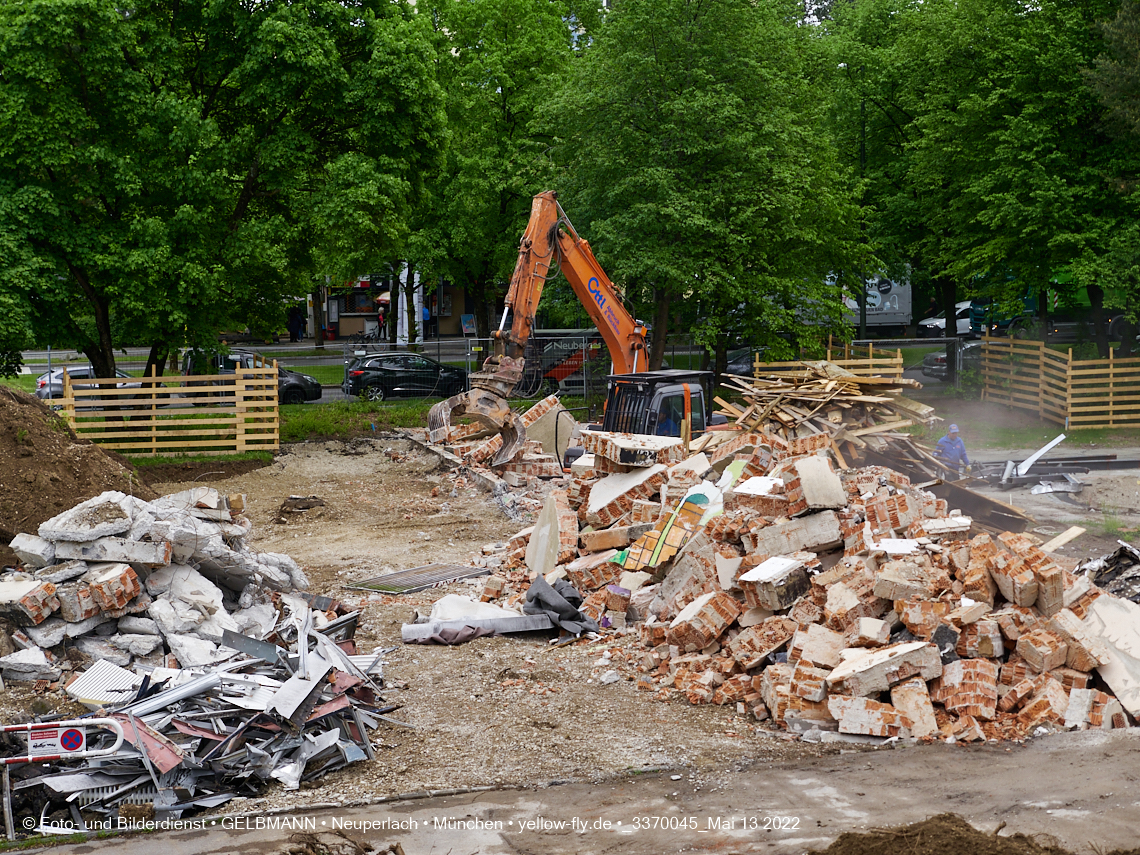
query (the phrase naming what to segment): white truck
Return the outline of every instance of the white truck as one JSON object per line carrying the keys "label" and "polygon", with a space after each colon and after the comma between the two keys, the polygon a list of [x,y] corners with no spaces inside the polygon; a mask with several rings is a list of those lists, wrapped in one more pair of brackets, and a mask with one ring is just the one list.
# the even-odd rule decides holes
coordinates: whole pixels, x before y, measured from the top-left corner
{"label": "white truck", "polygon": [[[912,321],[912,291],[909,281],[897,282],[880,275],[866,279],[866,319],[868,331],[878,335],[902,335]],[[846,311],[845,316],[852,325],[858,328],[860,310],[856,295],[845,292],[843,300]]]}

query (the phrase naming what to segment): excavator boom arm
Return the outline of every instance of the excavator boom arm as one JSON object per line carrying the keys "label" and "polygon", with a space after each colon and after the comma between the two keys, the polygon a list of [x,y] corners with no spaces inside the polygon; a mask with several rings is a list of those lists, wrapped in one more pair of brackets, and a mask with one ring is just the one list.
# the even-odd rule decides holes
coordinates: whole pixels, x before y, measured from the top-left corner
{"label": "excavator boom arm", "polygon": [[645,364],[646,328],[630,316],[614,286],[594,256],[587,242],[578,236],[559,205],[555,191],[546,191],[533,199],[531,216],[521,242],[519,256],[505,303],[507,310],[513,314],[511,329],[495,332],[497,354],[521,360],[535,323],[535,316],[544,286],[555,260],[605,341],[617,374],[632,373]]}
{"label": "excavator boom arm", "polygon": [[[526,346],[534,329],[536,313],[542,292],[555,260],[610,349],[614,373],[629,374],[645,363],[646,328],[629,315],[611,281],[598,263],[587,242],[578,236],[559,205],[555,191],[547,191],[534,197],[530,219],[520,244],[518,260],[511,281],[499,330],[493,331],[494,351],[478,372],[471,375],[471,390],[434,405],[427,418],[431,442],[447,441],[452,415],[466,414],[502,435],[501,447],[491,462],[493,466],[512,459],[525,442],[525,429],[518,415],[508,407],[506,400],[524,373]],[[509,329],[505,327],[508,316],[512,317]]]}

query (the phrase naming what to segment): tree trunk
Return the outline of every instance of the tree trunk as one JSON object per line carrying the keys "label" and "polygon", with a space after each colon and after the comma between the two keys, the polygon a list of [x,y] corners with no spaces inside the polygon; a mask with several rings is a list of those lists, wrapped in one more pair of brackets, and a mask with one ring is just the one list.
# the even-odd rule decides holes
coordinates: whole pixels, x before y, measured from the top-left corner
{"label": "tree trunk", "polygon": [[[406,274],[403,286],[407,316],[407,339],[409,349],[414,351],[418,349],[419,320],[415,300],[415,269],[412,263],[408,262],[406,266]],[[399,277],[397,272],[397,282]]]}
{"label": "tree trunk", "polygon": [[[727,332],[720,332],[717,336],[713,360],[714,373],[713,384],[714,388],[720,385],[723,376],[727,371],[728,357],[728,347],[729,341]],[[706,413],[706,420],[708,416]]]}
{"label": "tree trunk", "polygon": [[[935,286],[940,294],[946,323],[944,331],[944,335],[949,338],[956,337],[956,281],[951,277],[944,274],[934,280]],[[947,365],[946,384],[955,384],[957,371],[956,360],[950,358],[954,350],[947,348]]]}
{"label": "tree trunk", "polygon": [[111,336],[108,301],[91,283],[89,278],[84,270],[71,266],[70,271],[93,308],[96,328],[97,341],[85,345],[82,351],[88,358],[97,377],[107,378],[115,376],[115,361],[113,343]]}
{"label": "tree trunk", "polygon": [[398,275],[394,275],[389,285],[389,304],[386,319],[387,328],[386,332],[388,343],[393,346],[397,343],[398,335],[400,296],[401,292]]}
{"label": "tree trunk", "polygon": [[651,339],[648,369],[653,371],[660,370],[663,363],[669,324],[670,294],[664,289],[655,286],[653,290],[656,307],[655,319]]}
{"label": "tree trunk", "polygon": [[488,289],[484,279],[474,279],[469,283],[468,292],[474,306],[474,314],[477,339],[490,339],[490,322],[489,315],[490,307],[487,293]]}
{"label": "tree trunk", "polygon": [[1128,358],[1132,356],[1134,346],[1137,332],[1136,325],[1126,319],[1122,319],[1120,323],[1121,334],[1121,338],[1117,353],[1118,358]]}
{"label": "tree trunk", "polygon": [[322,287],[318,287],[312,294],[314,309],[314,332],[315,346],[322,349],[325,345],[326,331],[325,300],[326,289]]}
{"label": "tree trunk", "polygon": [[150,349],[144,373],[144,378],[150,378],[153,373],[157,381],[153,384],[144,379],[144,387],[150,387],[151,385],[160,386],[164,375],[171,350],[167,342],[154,342]]}
{"label": "tree trunk", "polygon": [[1091,315],[1094,331],[1094,336],[1099,358],[1109,358],[1109,347],[1108,336],[1104,320],[1103,303],[1104,291],[1098,284],[1088,284],[1087,289],[1091,307]]}

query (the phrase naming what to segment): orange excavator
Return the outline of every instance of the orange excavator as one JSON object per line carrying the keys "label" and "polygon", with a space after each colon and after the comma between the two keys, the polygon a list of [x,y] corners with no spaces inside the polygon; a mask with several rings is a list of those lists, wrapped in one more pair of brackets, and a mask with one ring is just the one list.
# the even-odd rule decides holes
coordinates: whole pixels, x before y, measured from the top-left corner
{"label": "orange excavator", "polygon": [[646,326],[628,314],[614,286],[594,256],[586,240],[580,238],[557,201],[556,191],[545,191],[534,198],[529,222],[523,236],[499,328],[492,333],[494,352],[483,364],[481,371],[471,374],[471,389],[432,406],[428,417],[429,437],[432,442],[446,442],[452,417],[466,414],[503,437],[502,445],[490,463],[497,465],[512,460],[525,441],[525,428],[518,413],[510,409],[506,400],[523,376],[525,366],[524,353],[535,324],[535,314],[545,285],[556,263],[594,322],[608,348],[613,365],[604,429],[643,433],[679,435],[672,426],[678,423],[667,413],[677,409],[676,419],[686,418],[692,429],[704,429],[704,410],[698,377],[709,372],[638,371],[647,365]]}

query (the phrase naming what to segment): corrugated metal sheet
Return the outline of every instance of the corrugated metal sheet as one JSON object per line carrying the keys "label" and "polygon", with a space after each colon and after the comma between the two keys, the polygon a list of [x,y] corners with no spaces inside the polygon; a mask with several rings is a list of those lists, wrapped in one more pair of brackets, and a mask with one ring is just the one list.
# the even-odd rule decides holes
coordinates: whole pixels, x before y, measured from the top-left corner
{"label": "corrugated metal sheet", "polygon": [[396,594],[410,593],[460,580],[490,574],[488,569],[465,565],[429,564],[347,584],[345,588]]}
{"label": "corrugated metal sheet", "polygon": [[129,700],[141,684],[143,677],[105,660],[97,660],[88,670],[68,685],[65,690],[70,697],[92,709],[97,709],[105,705]]}

